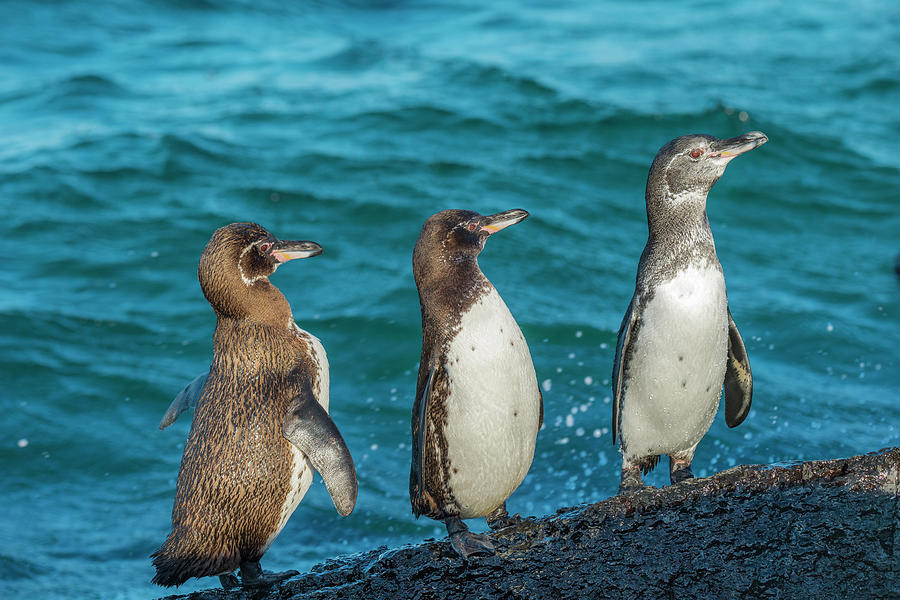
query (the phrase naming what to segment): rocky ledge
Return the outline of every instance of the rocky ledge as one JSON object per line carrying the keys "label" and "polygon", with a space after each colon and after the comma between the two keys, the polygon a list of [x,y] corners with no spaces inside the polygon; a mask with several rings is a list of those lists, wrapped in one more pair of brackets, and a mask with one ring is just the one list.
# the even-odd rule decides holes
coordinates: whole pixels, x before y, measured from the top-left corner
{"label": "rocky ledge", "polygon": [[329,561],[270,590],[253,592],[210,590],[168,599],[375,599],[576,598],[818,598],[900,598],[900,447],[846,459],[763,466],[739,466],[712,476],[560,510],[553,516],[523,519],[515,525],[491,533],[498,555],[465,562],[456,556],[446,539],[393,549],[382,548]]}

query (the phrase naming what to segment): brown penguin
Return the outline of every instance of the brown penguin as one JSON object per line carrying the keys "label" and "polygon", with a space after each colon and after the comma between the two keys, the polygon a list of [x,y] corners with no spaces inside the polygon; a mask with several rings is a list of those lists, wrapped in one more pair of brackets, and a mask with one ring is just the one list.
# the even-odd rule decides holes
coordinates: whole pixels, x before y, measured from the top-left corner
{"label": "brown penguin", "polygon": [[495,553],[489,537],[470,532],[461,519],[486,517],[491,527],[508,522],[506,500],[523,480],[532,463],[537,434],[542,422],[542,399],[528,346],[508,307],[478,266],[477,258],[488,236],[529,216],[527,211],[515,209],[488,216],[465,210],[445,210],[430,217],[424,225],[413,253],[413,270],[421,305],[423,342],[412,422],[412,462],[410,478],[410,495],[413,513],[444,521],[453,547],[463,558]]}
{"label": "brown penguin", "polygon": [[297,572],[263,573],[258,561],[272,543],[308,489],[315,469],[321,473],[338,512],[345,517],[354,509],[358,486],[352,458],[337,428],[328,415],[329,383],[327,355],[318,339],[296,326],[287,300],[268,278],[282,262],[318,255],[323,249],[312,241],[279,241],[261,226],[253,223],[235,223],[216,230],[200,257],[198,272],[201,289],[218,316],[214,337],[214,356],[209,372],[188,385],[173,402],[159,426],[165,428],[190,406],[196,406],[178,477],[170,535],[152,556],[157,572],[152,582],[164,586],[180,585],[191,577],[218,575],[226,590],[239,584],[233,571],[239,567],[243,586],[269,586]]}

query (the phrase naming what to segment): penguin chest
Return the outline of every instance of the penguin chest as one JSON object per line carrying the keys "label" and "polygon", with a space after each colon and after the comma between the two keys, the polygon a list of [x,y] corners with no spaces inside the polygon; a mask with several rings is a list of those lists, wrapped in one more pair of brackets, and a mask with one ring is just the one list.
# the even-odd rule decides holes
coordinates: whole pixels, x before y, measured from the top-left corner
{"label": "penguin chest", "polygon": [[707,431],[717,410],[726,368],[728,319],[726,290],[722,271],[715,265],[692,265],[657,288],[645,305],[628,366],[622,410],[622,437],[626,455],[632,458],[654,455],[679,453],[693,448]]}
{"label": "penguin chest", "polygon": [[266,551],[278,536],[310,487],[313,477],[313,467],[306,455],[292,444],[287,442],[290,448],[288,491],[282,502],[280,513],[274,531],[268,536],[262,551]]}
{"label": "penguin chest", "polygon": [[459,329],[449,345],[444,366],[448,379],[445,432],[447,449],[449,485],[462,518],[484,516],[501,504],[522,482],[532,462],[539,423],[540,397],[534,368],[527,344],[517,324],[499,294],[492,287],[462,316]]}
{"label": "penguin chest", "polygon": [[[265,550],[272,544],[302,500],[311,485],[313,477],[313,467],[307,456],[293,444],[285,440],[290,451],[288,491],[282,502],[280,513],[275,529],[268,538],[265,545]],[[327,357],[323,346],[318,338],[299,328],[291,319],[291,324],[295,334],[307,343],[314,368],[316,372],[313,378],[313,390],[317,400],[327,412],[329,407],[329,367]]]}

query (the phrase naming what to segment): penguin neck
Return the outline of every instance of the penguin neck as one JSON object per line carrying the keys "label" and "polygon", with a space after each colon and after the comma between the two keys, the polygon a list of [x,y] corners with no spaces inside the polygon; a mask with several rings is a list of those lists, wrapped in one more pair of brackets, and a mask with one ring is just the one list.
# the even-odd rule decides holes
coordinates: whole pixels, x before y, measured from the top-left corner
{"label": "penguin neck", "polygon": [[644,253],[647,258],[651,258],[657,263],[668,265],[675,263],[680,265],[703,261],[717,261],[714,240],[706,213],[706,202],[707,192],[692,190],[677,194],[666,194],[663,198],[647,196],[648,240]]}
{"label": "penguin neck", "polygon": [[482,294],[493,287],[479,267],[476,256],[462,256],[464,257],[446,258],[433,262],[428,269],[423,269],[416,278],[422,312],[423,323],[445,321],[449,316],[463,314],[477,299]]}
{"label": "penguin neck", "polygon": [[[213,338],[214,348],[212,370],[220,375],[236,376],[242,379],[251,379],[265,373],[274,375],[280,373],[286,375],[295,365],[295,356],[284,351],[290,347],[284,344],[284,337],[281,332],[265,323],[261,323],[248,319],[240,319],[219,315]],[[282,329],[286,332],[287,328],[285,323]]]}
{"label": "penguin neck", "polygon": [[230,287],[227,294],[222,298],[210,302],[216,313],[220,323],[225,322],[238,326],[273,326],[279,328],[286,328],[293,319],[289,303],[277,287],[271,284],[267,278],[261,278],[250,284],[241,283]]}
{"label": "penguin neck", "polygon": [[213,338],[214,348],[214,366],[225,371],[250,376],[266,373],[278,373],[292,368],[295,362],[292,354],[286,355],[281,351],[291,347],[284,341],[293,337],[291,330],[295,326],[289,304],[279,289],[266,280],[259,280],[248,287],[246,294],[237,293],[238,297],[244,299],[242,303],[232,302],[227,313],[216,308],[217,322]]}

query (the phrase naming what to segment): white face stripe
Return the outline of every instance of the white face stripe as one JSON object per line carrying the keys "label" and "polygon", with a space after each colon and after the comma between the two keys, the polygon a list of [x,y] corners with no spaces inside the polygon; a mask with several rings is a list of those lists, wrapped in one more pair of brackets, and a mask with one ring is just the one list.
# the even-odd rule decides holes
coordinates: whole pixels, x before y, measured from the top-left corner
{"label": "white face stripe", "polygon": [[[256,246],[256,241],[243,249],[238,260],[238,269],[242,280],[247,287],[249,287],[257,281],[268,277],[265,275],[259,275],[249,279],[245,274],[242,267],[242,261],[246,253]],[[277,262],[273,270],[273,274],[279,265]]]}

